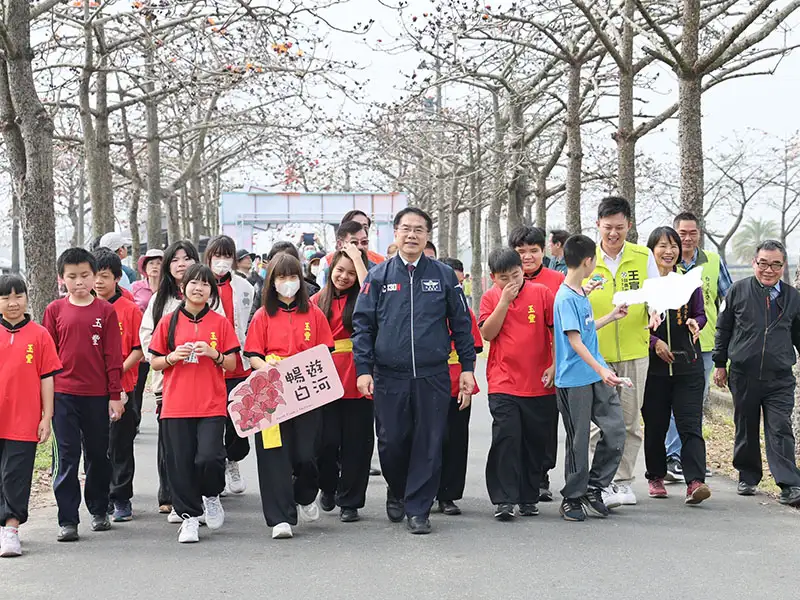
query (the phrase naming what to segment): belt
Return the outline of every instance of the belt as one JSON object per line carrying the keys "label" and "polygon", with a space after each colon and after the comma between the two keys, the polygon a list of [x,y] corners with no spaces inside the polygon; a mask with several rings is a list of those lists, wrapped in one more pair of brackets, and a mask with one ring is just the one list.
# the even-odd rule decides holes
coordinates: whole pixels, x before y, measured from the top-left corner
{"label": "belt", "polygon": [[353,344],[351,339],[347,337],[347,339],[334,340],[334,349],[333,354],[353,353]]}
{"label": "belt", "polygon": [[450,365],[454,365],[459,364],[459,357],[455,349],[452,349],[448,359],[448,364]]}

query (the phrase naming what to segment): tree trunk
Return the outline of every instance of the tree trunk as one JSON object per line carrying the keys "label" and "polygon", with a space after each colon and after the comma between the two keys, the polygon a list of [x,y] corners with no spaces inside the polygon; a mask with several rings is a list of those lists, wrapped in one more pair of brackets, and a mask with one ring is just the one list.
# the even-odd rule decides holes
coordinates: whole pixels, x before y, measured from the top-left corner
{"label": "tree trunk", "polygon": [[449,226],[449,203],[447,197],[447,187],[444,173],[442,167],[437,168],[436,189],[437,225],[437,237],[436,244],[439,257],[444,257],[447,251],[448,234]]}
{"label": "tree trunk", "polygon": [[[473,307],[479,308],[482,296],[482,271],[483,257],[481,216],[482,218],[482,203],[480,199],[481,180],[480,179],[481,165],[477,165],[471,142],[469,149],[471,170],[468,181],[470,193],[471,207],[469,212],[470,228],[471,256],[472,302]],[[480,157],[481,144],[480,139],[480,128],[476,127],[476,139],[477,153]]]}
{"label": "tree trunk", "polygon": [[[160,175],[160,144],[159,131],[158,104],[155,99],[151,98],[145,101],[145,114],[147,137],[147,228],[148,248],[163,248],[162,227],[162,197]],[[150,94],[155,90],[155,53],[152,46],[148,45],[145,52],[146,83],[143,85],[145,93]],[[177,241],[170,238],[170,242]]]}
{"label": "tree trunk", "polygon": [[180,228],[179,213],[178,202],[179,204],[179,197],[177,193],[173,192],[172,193],[166,194],[164,198],[166,206],[167,218],[167,232],[169,245],[182,239]]}
{"label": "tree trunk", "polygon": [[458,206],[459,202],[458,194],[459,190],[459,181],[454,171],[452,178],[450,189],[449,216],[449,222],[447,246],[443,252],[442,258],[449,257],[458,257],[458,242],[459,220]]}
{"label": "tree trunk", "polygon": [[635,4],[633,0],[626,0],[623,9],[625,20],[622,26],[622,36],[620,52],[625,66],[620,69],[619,80],[619,129],[615,136],[618,150],[618,193],[630,203],[632,213],[631,220],[632,225],[627,236],[628,240],[635,243],[638,239],[635,208],[636,204],[635,181],[635,152],[636,140],[633,134],[634,128],[634,89],[633,56],[634,29],[630,23],[635,19]]}
{"label": "tree trunk", "polygon": [[[31,63],[33,55],[30,40],[30,4],[28,0],[6,0],[5,21],[6,34],[0,43],[4,51],[6,63],[0,81],[0,100],[4,105],[10,97],[11,107],[3,106],[3,116],[13,117],[9,120],[3,119],[3,132],[6,140],[18,144],[19,139],[24,141],[24,165],[20,162],[21,156],[12,164],[12,187],[19,194],[21,223],[29,294],[29,312],[37,319],[41,319],[47,304],[57,297],[53,163],[53,121],[38,98]],[[11,108],[11,115],[6,111]]]}
{"label": "tree trunk", "polygon": [[510,176],[506,185],[507,189],[507,231],[510,232],[515,228],[523,224],[524,216],[524,176],[522,164],[524,158],[523,147],[524,121],[523,112],[518,99],[514,98],[509,103],[509,118],[510,128],[509,133],[511,150],[508,154],[508,159],[506,167],[510,172]]}
{"label": "tree trunk", "polygon": [[[792,418],[792,423],[795,440],[795,452],[797,456],[800,456],[800,387],[795,386],[795,401]],[[795,274],[794,285],[796,288],[800,289],[800,260],[798,263],[798,267]],[[800,377],[800,366],[795,363],[794,370],[795,378]]]}
{"label": "tree trunk", "polygon": [[581,233],[582,229],[580,200],[581,200],[582,162],[581,117],[580,113],[581,103],[581,64],[576,63],[569,66],[567,109],[565,124],[567,131],[567,155],[568,159],[566,189],[566,229],[572,234]]}
{"label": "tree trunk", "polygon": [[12,212],[11,241],[12,248],[11,269],[12,273],[20,273],[20,216],[19,195],[12,190]]}
{"label": "tree trunk", "polygon": [[543,176],[537,176],[535,193],[536,199],[535,203],[536,209],[536,217],[535,222],[536,226],[540,227],[546,230],[547,224],[547,217],[546,213],[547,209],[547,179]]}
{"label": "tree trunk", "polygon": [[505,159],[504,142],[505,135],[503,119],[500,107],[499,95],[493,91],[492,98],[492,105],[494,125],[494,183],[490,195],[490,203],[487,220],[487,224],[489,236],[489,247],[498,249],[502,244],[500,223],[503,195],[503,175]]}
{"label": "tree trunk", "polygon": [[[702,77],[696,75],[694,71],[698,58],[700,18],[700,0],[683,0],[684,16],[683,36],[681,44],[681,54],[684,62],[692,71],[685,71],[678,67],[679,87],[679,125],[680,193],[681,210],[694,213],[699,219],[703,221],[704,183],[702,133]],[[703,223],[698,223],[701,230],[705,228]]]}
{"label": "tree trunk", "polygon": [[132,259],[135,265],[137,263],[140,255],[140,248],[141,244],[139,228],[139,209],[141,194],[141,190],[138,185],[133,184],[131,192],[131,200],[129,210],[129,219],[131,236],[132,252]]}
{"label": "tree trunk", "polygon": [[194,176],[190,181],[190,213],[186,216],[191,222],[191,238],[194,244],[198,247],[203,227],[203,219],[202,196],[201,182],[199,176]]}
{"label": "tree trunk", "polygon": [[85,207],[86,203],[85,192],[85,172],[83,163],[80,164],[81,172],[79,182],[77,212],[77,219],[76,242],[77,246],[83,247],[85,243],[85,216],[86,212]]}
{"label": "tree trunk", "polygon": [[16,273],[20,272],[20,197],[21,191],[16,184],[25,171],[25,144],[17,122],[13,103],[10,95],[8,69],[4,60],[0,57],[0,126],[6,146],[6,151],[10,166],[12,206],[12,272]]}

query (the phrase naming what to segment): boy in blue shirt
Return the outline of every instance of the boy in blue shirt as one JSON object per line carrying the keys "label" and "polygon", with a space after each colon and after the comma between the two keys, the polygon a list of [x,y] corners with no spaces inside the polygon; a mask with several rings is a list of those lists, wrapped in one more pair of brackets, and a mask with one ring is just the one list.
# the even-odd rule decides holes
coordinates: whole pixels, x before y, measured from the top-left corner
{"label": "boy in blue shirt", "polygon": [[[572,235],[564,245],[564,256],[568,273],[555,298],[554,313],[554,333],[556,352],[556,374],[557,400],[566,432],[565,486],[561,491],[563,499],[559,512],[566,521],[583,521],[587,511],[599,517],[608,517],[609,509],[603,502],[601,490],[610,484],[621,460],[625,436],[625,428],[622,409],[615,387],[624,383],[606,364],[599,351],[597,330],[627,315],[627,305],[618,306],[609,314],[595,322],[592,307],[581,284],[594,271],[596,259],[596,243],[584,235]],[[589,434],[592,421],[602,430],[602,436],[596,448],[591,466],[589,464]]]}

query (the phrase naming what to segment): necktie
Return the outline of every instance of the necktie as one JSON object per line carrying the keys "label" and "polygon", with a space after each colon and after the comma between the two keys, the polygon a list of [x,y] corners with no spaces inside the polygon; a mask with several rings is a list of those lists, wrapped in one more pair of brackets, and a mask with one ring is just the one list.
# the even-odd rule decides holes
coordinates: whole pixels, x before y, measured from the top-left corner
{"label": "necktie", "polygon": [[412,276],[416,267],[411,263],[407,263],[407,267],[409,275],[410,276]]}
{"label": "necktie", "polygon": [[774,287],[767,287],[768,295],[768,302],[770,317],[770,322],[777,320],[779,312],[779,308],[777,305],[776,300],[779,295],[779,291]]}

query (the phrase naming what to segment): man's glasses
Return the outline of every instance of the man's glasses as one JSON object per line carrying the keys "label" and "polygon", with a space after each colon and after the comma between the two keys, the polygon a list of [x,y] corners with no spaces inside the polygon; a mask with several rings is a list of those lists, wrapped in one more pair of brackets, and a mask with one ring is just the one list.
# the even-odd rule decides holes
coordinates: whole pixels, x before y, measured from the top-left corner
{"label": "man's glasses", "polygon": [[404,225],[397,228],[402,234],[408,234],[413,233],[416,235],[423,235],[427,230],[423,227],[411,227]]}
{"label": "man's glasses", "polygon": [[777,272],[784,268],[784,263],[778,261],[774,262],[760,261],[756,261],[756,265],[760,271],[765,271],[770,270],[774,272]]}

